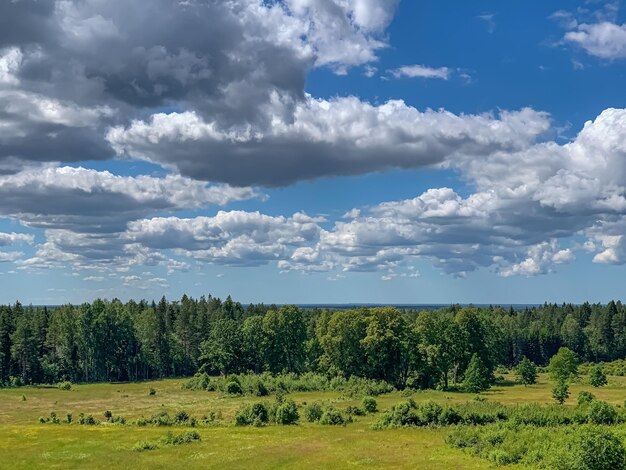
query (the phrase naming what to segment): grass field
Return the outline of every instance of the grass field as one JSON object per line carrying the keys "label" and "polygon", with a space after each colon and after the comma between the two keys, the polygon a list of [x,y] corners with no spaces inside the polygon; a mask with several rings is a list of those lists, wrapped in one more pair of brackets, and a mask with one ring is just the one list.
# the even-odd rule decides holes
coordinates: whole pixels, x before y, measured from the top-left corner
{"label": "grass field", "polygon": [[[70,391],[30,387],[0,390],[0,468],[22,469],[45,468],[182,468],[186,469],[227,468],[408,468],[431,469],[454,468],[490,468],[490,463],[445,445],[446,429],[417,428],[374,431],[369,428],[376,415],[357,418],[355,422],[344,427],[326,426],[303,422],[296,426],[269,426],[261,428],[240,428],[230,424],[237,409],[246,401],[259,401],[256,397],[226,397],[218,392],[188,391],[181,388],[182,380],[165,380],[156,382],[112,384],[76,385]],[[38,416],[48,416],[52,410],[62,418],[69,412],[76,418],[80,412],[102,419],[105,409],[130,420],[167,410],[171,414],[181,409],[198,418],[210,411],[222,411],[225,425],[197,428],[203,440],[188,445],[165,447],[147,452],[138,452],[131,449],[138,440],[156,440],[172,428],[103,425],[94,426],[38,424]],[[509,404],[524,402],[551,403],[551,385],[544,376],[540,376],[539,384],[527,387],[514,385],[496,387],[483,394],[488,400]],[[622,406],[626,397],[626,378],[610,377],[608,386],[598,389],[582,384],[572,384],[569,404],[574,404],[579,390],[590,390],[600,399]],[[360,400],[343,398],[336,392],[308,392],[289,395],[300,405],[315,400],[333,401],[340,408],[358,404]],[[444,403],[464,402],[475,397],[471,394],[431,391],[413,393],[415,401],[431,399]],[[407,397],[398,392],[377,397],[379,410],[383,410]],[[148,393],[151,386],[158,392],[152,396]]]}

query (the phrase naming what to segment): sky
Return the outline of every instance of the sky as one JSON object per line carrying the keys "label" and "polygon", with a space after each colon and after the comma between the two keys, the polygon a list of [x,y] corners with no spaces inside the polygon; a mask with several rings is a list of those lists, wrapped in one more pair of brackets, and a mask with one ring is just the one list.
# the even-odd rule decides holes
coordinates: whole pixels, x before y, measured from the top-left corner
{"label": "sky", "polygon": [[616,1],[547,2],[362,0],[149,0],[17,0],[0,3],[0,301],[45,304],[77,303],[97,298],[148,299],[230,295],[244,303],[484,303],[601,302],[622,298],[626,273],[626,6]]}

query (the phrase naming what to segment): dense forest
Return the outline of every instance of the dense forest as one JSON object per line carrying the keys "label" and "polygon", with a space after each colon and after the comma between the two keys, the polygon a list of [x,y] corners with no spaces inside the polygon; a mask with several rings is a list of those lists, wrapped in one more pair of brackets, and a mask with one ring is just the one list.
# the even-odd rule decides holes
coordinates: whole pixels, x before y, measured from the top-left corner
{"label": "dense forest", "polygon": [[608,361],[626,357],[626,308],[620,301],[601,304],[548,304],[523,310],[451,306],[445,309],[426,311],[400,310],[393,307],[340,310],[304,309],[293,306],[242,305],[228,297],[225,301],[209,296],[197,300],[184,296],[180,301],[128,302],[98,300],[78,306],[47,307],[0,306],[0,384],[54,383],[63,380],[75,382],[122,381],[193,375],[199,370],[211,374],[246,372],[319,372],[329,375],[356,376],[386,381],[400,388],[448,387],[461,381],[473,355],[492,373],[497,366],[513,367],[524,357],[544,366],[562,345],[574,351],[582,361]]}

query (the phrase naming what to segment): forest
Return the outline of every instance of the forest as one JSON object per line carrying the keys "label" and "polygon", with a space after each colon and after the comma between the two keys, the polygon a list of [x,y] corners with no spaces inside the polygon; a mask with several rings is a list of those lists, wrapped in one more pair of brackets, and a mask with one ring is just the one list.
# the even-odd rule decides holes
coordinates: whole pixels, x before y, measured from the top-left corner
{"label": "forest", "polygon": [[320,372],[328,376],[357,377],[385,381],[400,389],[451,388],[461,383],[473,356],[491,377],[498,366],[513,368],[524,358],[544,367],[562,346],[568,348],[583,362],[611,361],[626,357],[626,307],[619,301],[606,304],[550,304],[519,310],[494,306],[487,308],[454,305],[438,310],[416,311],[390,307],[335,310],[299,308],[295,306],[242,305],[229,297],[223,301],[211,296],[194,299],[184,295],[179,301],[139,302],[100,299],[77,306],[43,307],[23,306],[18,302],[0,307],[0,383],[4,385],[56,383],[62,381],[81,383],[108,381],[132,381],[189,376],[199,371],[213,375],[250,372],[293,373]]}

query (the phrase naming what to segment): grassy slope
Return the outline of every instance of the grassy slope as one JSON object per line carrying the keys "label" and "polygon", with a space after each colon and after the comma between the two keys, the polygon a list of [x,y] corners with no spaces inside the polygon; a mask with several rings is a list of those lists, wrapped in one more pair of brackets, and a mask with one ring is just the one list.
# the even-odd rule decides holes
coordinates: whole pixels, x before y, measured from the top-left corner
{"label": "grassy slope", "polygon": [[[211,410],[221,410],[226,422],[230,422],[235,411],[243,402],[257,399],[223,397],[218,393],[183,391],[179,379],[147,383],[78,385],[71,391],[41,388],[0,389],[0,468],[186,468],[314,468],[489,468],[488,462],[471,457],[458,450],[447,447],[444,442],[447,431],[432,429],[369,430],[372,417],[365,417],[346,427],[335,427],[307,424],[286,427],[272,426],[264,428],[238,428],[231,426],[199,429],[203,442],[140,453],[132,450],[133,443],[145,439],[159,439],[169,428],[122,426],[39,425],[36,419],[55,410],[62,419],[68,411],[76,417],[81,412],[101,418],[105,409],[130,419],[154,414],[164,409],[171,413],[184,408],[193,416],[199,417]],[[488,399],[510,404],[523,401],[550,403],[550,386],[543,376],[537,386],[525,387],[516,385],[496,388],[485,394]],[[590,390],[600,398],[621,405],[626,397],[626,379],[614,377],[606,388],[596,389],[586,385],[572,385],[571,404],[581,389]],[[341,399],[336,392],[296,393],[291,395],[299,405],[316,399],[335,401],[340,408],[359,402]],[[464,402],[473,396],[468,394],[428,391],[414,394],[414,400],[434,399],[441,402]],[[398,392],[378,398],[380,410],[404,399]],[[157,389],[157,396],[148,396],[149,387]]]}

